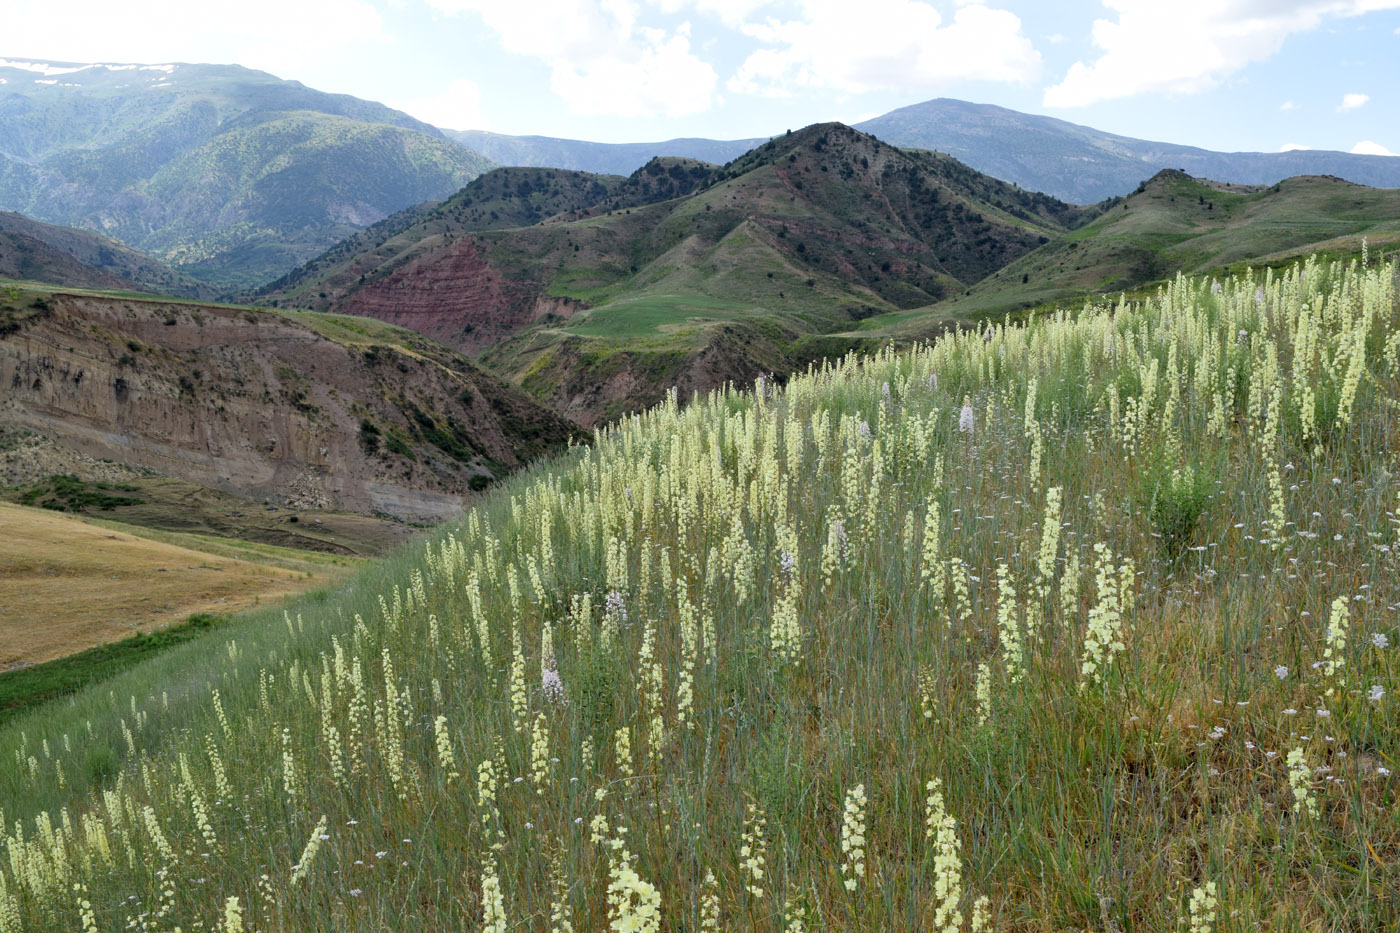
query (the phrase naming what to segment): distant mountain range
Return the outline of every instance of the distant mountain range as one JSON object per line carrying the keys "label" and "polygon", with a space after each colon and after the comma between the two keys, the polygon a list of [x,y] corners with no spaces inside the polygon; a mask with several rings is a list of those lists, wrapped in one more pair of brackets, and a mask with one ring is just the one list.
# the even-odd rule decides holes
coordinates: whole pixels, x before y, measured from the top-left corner
{"label": "distant mountain range", "polygon": [[173,63],[158,65],[80,64],[0,59],[0,207],[46,222],[104,233],[229,292],[261,285],[358,230],[412,204],[447,196],[493,164],[430,126],[380,104],[322,92],[238,66]]}
{"label": "distant mountain range", "polygon": [[629,175],[657,156],[677,156],[716,164],[728,162],[766,141],[768,137],[733,140],[717,140],[701,138],[680,138],[657,142],[611,144],[542,136],[512,136],[478,130],[442,130],[446,136],[501,165],[563,168],[602,174]]}
{"label": "distant mountain range", "polygon": [[[396,232],[438,206],[471,180],[499,164],[585,172],[611,178],[589,184],[618,185],[658,155],[726,166],[765,141],[684,138],[652,143],[609,144],[538,136],[511,136],[480,131],[443,131],[381,104],[319,91],[239,66],[194,64],[82,64],[0,58],[0,211],[14,211],[40,222],[102,234],[150,256],[166,271],[140,280],[115,269],[108,272],[139,287],[175,294],[249,295],[347,238],[392,217]],[[1231,184],[1271,184],[1296,175],[1332,175],[1374,187],[1400,187],[1400,159],[1335,152],[1225,153],[1122,137],[1056,119],[941,98],[900,109],[856,126],[893,146],[946,153],[980,172],[1063,201],[1084,204],[1127,194],[1164,167]],[[514,202],[515,192],[501,192],[484,215],[480,192],[459,219],[476,230],[536,223],[539,191]],[[33,244],[22,250],[12,231],[8,256],[34,270],[62,263]],[[618,188],[616,204],[633,201],[638,193]]]}
{"label": "distant mountain range", "polygon": [[[1234,183],[1268,185],[1298,175],[1332,175],[1372,187],[1400,187],[1400,158],[1318,150],[1299,150],[1275,153],[1228,153],[1120,136],[1062,120],[953,99],[936,99],[899,109],[853,126],[894,146],[942,151],[985,174],[1073,203],[1087,204],[1127,194],[1161,169],[1180,169],[1194,176]],[[608,144],[537,136],[506,136],[478,131],[446,131],[448,136],[504,165],[549,166],[612,174],[629,174],[654,156],[680,156],[720,163],[731,161],[764,140],[676,139],[653,143]]]}
{"label": "distant mountain range", "polygon": [[1269,153],[1228,153],[1119,136],[1054,118],[1023,113],[999,107],[950,99],[938,99],[905,107],[855,126],[894,145],[943,151],[987,174],[1076,203],[1090,203],[1129,193],[1161,169],[1180,169],[1191,175],[1234,184],[1271,185],[1291,176],[1332,175],[1373,187],[1400,188],[1400,158],[1309,149]]}

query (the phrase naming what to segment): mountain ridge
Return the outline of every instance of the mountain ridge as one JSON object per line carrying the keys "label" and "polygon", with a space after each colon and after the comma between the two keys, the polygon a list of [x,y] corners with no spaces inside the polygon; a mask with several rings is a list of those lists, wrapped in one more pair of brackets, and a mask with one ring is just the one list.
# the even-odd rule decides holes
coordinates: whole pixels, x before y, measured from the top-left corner
{"label": "mountain ridge", "polygon": [[1270,185],[1298,175],[1333,175],[1373,187],[1400,187],[1400,158],[1318,150],[1296,150],[1285,152],[1220,152],[1191,146],[1126,137],[1052,117],[1029,114],[993,105],[941,98],[910,105],[856,125],[896,145],[942,150],[988,174],[1078,203],[1090,203],[1126,194],[1159,170],[1171,168],[1230,183]]}
{"label": "mountain ridge", "polygon": [[[1074,203],[1089,204],[1127,194],[1158,170],[1177,167],[1193,175],[1249,184],[1271,184],[1297,175],[1330,174],[1373,187],[1400,187],[1400,158],[1321,150],[1297,150],[1286,152],[1220,152],[1192,146],[1132,138],[1057,118],[949,98],[938,98],[912,104],[851,125],[897,147],[928,149],[946,153],[985,174]],[[662,142],[613,144],[539,136],[509,136],[481,131],[445,131],[450,138],[477,149],[496,161],[628,174],[654,155],[684,156],[718,162],[730,161],[765,141],[761,138],[734,140],[679,138]]]}
{"label": "mountain ridge", "polygon": [[0,140],[0,206],[48,223],[102,232],[231,293],[261,285],[365,226],[413,204],[449,195],[493,163],[449,140],[434,127],[378,103],[322,92],[241,66],[173,63],[155,66],[0,61]]}
{"label": "mountain ridge", "polygon": [[[608,188],[645,191],[648,176],[674,180],[685,193],[649,203],[610,201],[523,228],[445,230],[440,206],[366,254],[365,263],[347,254],[267,299],[388,320],[485,358],[494,368],[585,425],[662,400],[666,387],[683,384],[703,393],[721,382],[796,368],[791,354],[805,337],[848,326],[860,317],[929,304],[955,293],[1097,211],[1073,206],[990,179],[936,153],[900,150],[841,124],[819,124],[775,138],[723,168],[665,159]],[[548,169],[500,169],[473,182],[457,199],[516,174]],[[702,358],[713,372],[708,379],[695,362]]]}

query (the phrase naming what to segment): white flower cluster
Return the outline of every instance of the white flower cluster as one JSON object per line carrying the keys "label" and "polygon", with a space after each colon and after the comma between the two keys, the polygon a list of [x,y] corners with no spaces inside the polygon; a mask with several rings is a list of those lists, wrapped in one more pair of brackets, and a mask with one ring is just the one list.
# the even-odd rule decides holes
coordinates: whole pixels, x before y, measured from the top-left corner
{"label": "white flower cluster", "polygon": [[845,877],[844,884],[848,891],[854,891],[866,872],[866,819],[865,810],[867,801],[864,783],[857,785],[848,792],[845,801],[841,839],[841,849],[844,859],[841,870]]}

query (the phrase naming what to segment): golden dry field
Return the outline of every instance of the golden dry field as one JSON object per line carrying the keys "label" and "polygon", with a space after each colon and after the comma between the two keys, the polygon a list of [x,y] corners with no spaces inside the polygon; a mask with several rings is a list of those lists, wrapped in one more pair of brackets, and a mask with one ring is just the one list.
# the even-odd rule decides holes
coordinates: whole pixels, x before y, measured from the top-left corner
{"label": "golden dry field", "polygon": [[175,623],[196,612],[227,614],[337,581],[354,565],[347,559],[262,546],[246,548],[247,557],[237,556],[239,548],[189,535],[138,535],[124,526],[94,523],[52,511],[0,503],[0,669],[50,660],[99,644]]}

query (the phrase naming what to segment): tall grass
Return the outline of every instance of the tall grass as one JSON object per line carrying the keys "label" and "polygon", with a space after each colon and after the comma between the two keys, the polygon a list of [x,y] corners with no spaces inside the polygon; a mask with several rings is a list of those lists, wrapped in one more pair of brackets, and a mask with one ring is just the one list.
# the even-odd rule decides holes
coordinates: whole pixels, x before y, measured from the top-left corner
{"label": "tall grass", "polygon": [[834,362],[777,388],[717,393],[681,410],[674,401],[598,433],[593,444],[515,478],[455,526],[372,568],[326,602],[250,619],[0,733],[0,929],[370,930],[835,929],[1163,930],[1211,922],[1215,929],[1390,930],[1400,923],[1396,689],[1400,331],[1393,267],[1359,263],[1214,282],[1179,279],[1150,300],[950,335],[916,351]]}

